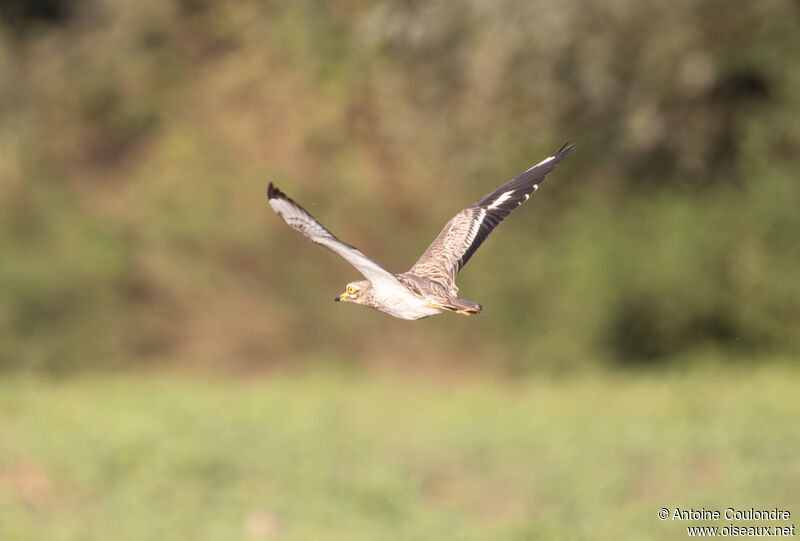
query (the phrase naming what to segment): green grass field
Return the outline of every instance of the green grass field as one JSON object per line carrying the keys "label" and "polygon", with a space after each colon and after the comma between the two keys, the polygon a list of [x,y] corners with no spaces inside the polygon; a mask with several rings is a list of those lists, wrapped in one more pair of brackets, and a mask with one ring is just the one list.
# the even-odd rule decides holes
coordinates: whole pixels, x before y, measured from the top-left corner
{"label": "green grass field", "polygon": [[529,380],[513,382],[475,376],[460,379],[328,374],[259,376],[248,380],[142,376],[91,377],[58,382],[12,377],[0,383],[0,540],[229,540],[233,539],[372,540],[683,539],[686,524],[657,520],[659,508],[783,508],[800,517],[800,406],[797,369],[769,365],[753,371],[680,373],[585,376],[576,380]]}

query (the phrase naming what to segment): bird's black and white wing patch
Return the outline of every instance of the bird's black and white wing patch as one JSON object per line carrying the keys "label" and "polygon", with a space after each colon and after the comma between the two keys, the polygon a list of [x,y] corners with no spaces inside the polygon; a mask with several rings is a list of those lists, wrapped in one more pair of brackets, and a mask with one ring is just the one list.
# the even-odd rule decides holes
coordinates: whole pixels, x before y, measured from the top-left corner
{"label": "bird's black and white wing patch", "polygon": [[420,258],[408,272],[434,280],[452,289],[457,290],[454,283],[456,275],[492,231],[509,215],[530,197],[560,161],[564,159],[573,148],[567,142],[554,154],[529,169],[516,178],[495,189],[477,202],[461,211],[449,221]]}
{"label": "bird's black and white wing patch", "polygon": [[268,197],[270,206],[288,225],[315,243],[323,246],[338,254],[352,265],[374,285],[390,291],[394,288],[399,288],[405,294],[405,289],[393,274],[352,246],[340,240],[331,233],[309,213],[271,183],[268,188]]}

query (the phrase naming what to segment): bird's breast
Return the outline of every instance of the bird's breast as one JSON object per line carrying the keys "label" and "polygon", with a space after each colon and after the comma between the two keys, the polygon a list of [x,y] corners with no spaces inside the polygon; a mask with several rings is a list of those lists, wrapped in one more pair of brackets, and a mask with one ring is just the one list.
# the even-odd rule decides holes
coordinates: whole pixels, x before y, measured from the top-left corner
{"label": "bird's breast", "polygon": [[441,309],[431,306],[428,301],[409,292],[404,295],[392,296],[383,296],[376,298],[376,308],[388,314],[398,318],[409,320],[414,320],[424,318],[444,312]]}

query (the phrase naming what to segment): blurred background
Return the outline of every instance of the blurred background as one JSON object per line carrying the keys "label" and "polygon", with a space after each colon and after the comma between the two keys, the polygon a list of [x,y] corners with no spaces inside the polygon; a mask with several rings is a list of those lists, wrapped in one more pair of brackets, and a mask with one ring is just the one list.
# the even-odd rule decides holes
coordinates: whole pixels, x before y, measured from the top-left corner
{"label": "blurred background", "polygon": [[[3,0],[0,17],[0,539],[673,539],[684,526],[657,520],[659,507],[783,507],[800,514],[799,402],[800,301],[800,4],[791,0],[667,2],[399,1]],[[406,322],[360,307],[330,302],[358,274],[348,263],[303,239],[278,219],[266,204],[266,185],[272,180],[342,238],[395,272],[406,271],[454,213],[555,151],[567,139],[576,147],[531,201],[497,230],[458,277],[462,296],[485,306],[482,315]]]}

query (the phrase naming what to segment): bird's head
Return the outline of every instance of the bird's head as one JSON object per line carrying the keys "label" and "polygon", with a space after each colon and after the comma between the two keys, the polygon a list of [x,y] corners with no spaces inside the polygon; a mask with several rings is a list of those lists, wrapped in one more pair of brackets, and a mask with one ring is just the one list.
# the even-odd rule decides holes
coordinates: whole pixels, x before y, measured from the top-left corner
{"label": "bird's head", "polygon": [[342,301],[347,302],[353,302],[359,304],[365,304],[371,295],[372,285],[367,279],[347,284],[345,292],[333,299],[336,302]]}

